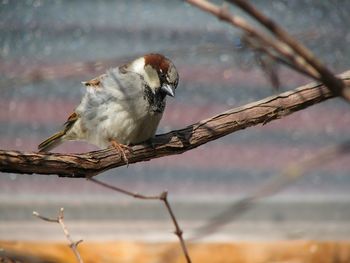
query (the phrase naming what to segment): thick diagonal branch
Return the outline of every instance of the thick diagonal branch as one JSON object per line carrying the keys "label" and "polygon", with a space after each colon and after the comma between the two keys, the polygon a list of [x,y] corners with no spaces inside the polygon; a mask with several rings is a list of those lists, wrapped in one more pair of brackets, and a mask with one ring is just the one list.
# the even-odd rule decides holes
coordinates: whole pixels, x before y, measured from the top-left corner
{"label": "thick diagonal branch", "polygon": [[[133,151],[127,154],[127,158],[130,164],[170,155],[179,154],[236,131],[260,124],[265,124],[269,122],[283,117],[333,97],[333,93],[325,85],[312,83],[305,86],[251,103],[241,107],[235,108],[189,126],[183,129],[156,136],[152,145],[136,145],[132,147]],[[55,174],[66,177],[81,177],[92,176],[109,169],[125,165],[123,158],[113,148],[81,154],[36,153],[24,153],[17,151],[12,151],[0,150],[0,171],[5,172],[28,174],[36,173],[39,174]],[[350,86],[350,70],[339,76],[344,82],[348,89]]]}

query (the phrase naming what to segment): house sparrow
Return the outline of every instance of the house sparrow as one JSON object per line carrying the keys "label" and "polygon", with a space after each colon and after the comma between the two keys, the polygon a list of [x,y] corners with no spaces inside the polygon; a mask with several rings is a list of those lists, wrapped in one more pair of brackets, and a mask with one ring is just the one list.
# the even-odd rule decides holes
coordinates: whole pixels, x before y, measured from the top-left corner
{"label": "house sparrow", "polygon": [[87,82],[83,82],[87,89],[80,104],[70,116],[64,125],[63,129],[41,143],[38,147],[40,152],[49,151],[63,142],[69,140],[84,140],[101,148],[105,148],[112,145],[120,151],[125,161],[127,162],[125,155],[124,149],[128,149],[128,145],[140,143],[146,141],[154,136],[166,105],[166,95],[174,97],[179,78],[178,73],[173,63],[161,54],[148,54],[125,65],[115,68],[109,70],[104,74]]}

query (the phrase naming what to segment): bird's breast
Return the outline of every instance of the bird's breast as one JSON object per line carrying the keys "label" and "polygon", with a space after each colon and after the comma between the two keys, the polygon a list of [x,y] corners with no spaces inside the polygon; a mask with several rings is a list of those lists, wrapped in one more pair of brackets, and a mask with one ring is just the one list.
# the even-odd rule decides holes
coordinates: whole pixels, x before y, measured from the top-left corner
{"label": "bird's breast", "polygon": [[82,123],[87,131],[86,140],[103,148],[109,146],[110,140],[114,139],[123,144],[136,144],[148,140],[154,136],[163,113],[154,112],[144,100],[139,100],[135,103],[128,101],[120,101],[108,100],[103,104],[99,105],[95,110],[86,111],[84,115],[85,119]]}

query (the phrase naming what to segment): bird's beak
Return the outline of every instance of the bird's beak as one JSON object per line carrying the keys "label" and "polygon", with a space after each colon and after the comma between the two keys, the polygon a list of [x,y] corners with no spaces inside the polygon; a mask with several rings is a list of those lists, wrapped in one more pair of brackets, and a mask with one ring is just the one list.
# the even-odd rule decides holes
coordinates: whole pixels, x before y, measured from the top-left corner
{"label": "bird's beak", "polygon": [[175,88],[172,86],[168,84],[163,84],[161,88],[161,90],[165,92],[168,95],[172,97],[176,96],[175,95]]}

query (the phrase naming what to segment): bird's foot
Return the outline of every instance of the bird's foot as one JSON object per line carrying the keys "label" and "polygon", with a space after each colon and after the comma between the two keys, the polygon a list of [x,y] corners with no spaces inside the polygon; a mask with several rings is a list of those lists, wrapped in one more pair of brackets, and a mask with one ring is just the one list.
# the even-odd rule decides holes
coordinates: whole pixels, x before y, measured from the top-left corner
{"label": "bird's foot", "polygon": [[127,145],[121,144],[117,141],[115,140],[110,140],[112,146],[120,153],[122,158],[125,162],[127,165],[128,166],[129,164],[128,159],[127,159],[125,151],[131,152],[132,154],[132,148]]}

